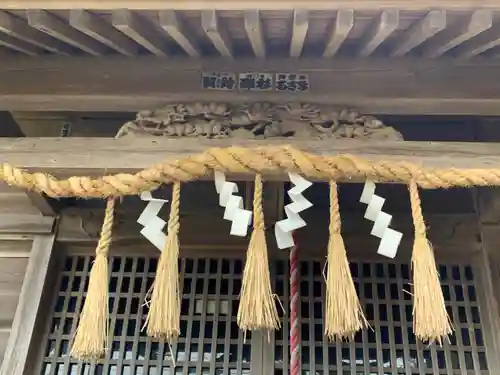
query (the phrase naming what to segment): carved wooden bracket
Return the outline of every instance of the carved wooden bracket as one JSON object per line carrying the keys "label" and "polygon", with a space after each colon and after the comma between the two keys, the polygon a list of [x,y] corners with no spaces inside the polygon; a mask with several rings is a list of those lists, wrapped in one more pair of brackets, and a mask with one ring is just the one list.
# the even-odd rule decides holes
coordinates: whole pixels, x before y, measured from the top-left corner
{"label": "carved wooden bracket", "polygon": [[253,139],[281,138],[318,139],[341,138],[376,139],[404,140],[402,136],[398,131],[372,116],[360,114],[356,111],[347,109],[337,109],[331,106],[306,103],[299,103],[277,104],[256,102],[248,104],[234,104],[212,102],[208,103],[194,102],[169,105],[156,110],[138,112],[136,120],[125,123],[118,132],[116,138],[131,136],[202,137],[215,139],[220,138]]}

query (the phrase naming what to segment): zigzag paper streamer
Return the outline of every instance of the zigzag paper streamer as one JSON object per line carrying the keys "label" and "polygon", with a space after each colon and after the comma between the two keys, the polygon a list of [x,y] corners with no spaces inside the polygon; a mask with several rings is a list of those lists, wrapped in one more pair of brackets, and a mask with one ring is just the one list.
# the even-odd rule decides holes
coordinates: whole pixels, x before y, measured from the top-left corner
{"label": "zigzag paper streamer", "polygon": [[366,181],[360,200],[360,202],[368,204],[364,217],[369,220],[373,221],[374,225],[371,231],[371,234],[381,239],[377,252],[377,253],[390,258],[394,258],[397,254],[397,250],[402,238],[402,233],[389,228],[392,219],[392,215],[382,211],[382,207],[385,201],[385,199],[375,194],[375,183],[371,181]]}
{"label": "zigzag paper streamer", "polygon": [[292,202],[284,207],[286,219],[278,221],[275,225],[275,235],[278,248],[281,249],[289,248],[294,246],[294,241],[291,233],[295,230],[305,226],[306,222],[300,217],[299,213],[311,207],[312,203],[305,198],[302,193],[313,184],[297,174],[289,173],[289,179],[295,186],[288,191],[288,194]]}
{"label": "zigzag paper streamer", "polygon": [[168,200],[153,198],[150,192],[143,192],[140,196],[141,200],[149,202],[141,214],[137,221],[143,228],[140,233],[162,252],[166,242],[166,234],[163,232],[166,222],[158,216],[159,211]]}
{"label": "zigzag paper streamer", "polygon": [[216,171],[214,173],[214,177],[216,189],[219,196],[219,202],[220,206],[225,207],[224,215],[223,218],[232,222],[231,226],[230,235],[243,237],[247,235],[249,225],[250,225],[252,217],[252,211],[243,208],[243,198],[235,194],[238,193],[238,186],[233,182],[227,182],[225,176],[222,172]]}

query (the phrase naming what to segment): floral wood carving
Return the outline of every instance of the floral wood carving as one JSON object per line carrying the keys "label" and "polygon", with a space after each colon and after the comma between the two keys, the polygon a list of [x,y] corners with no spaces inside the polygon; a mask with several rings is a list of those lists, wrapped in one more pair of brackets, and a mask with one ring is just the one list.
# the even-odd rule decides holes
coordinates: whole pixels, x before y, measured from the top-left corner
{"label": "floral wood carving", "polygon": [[277,104],[259,102],[248,104],[230,104],[213,102],[209,103],[193,102],[195,103],[172,104],[156,110],[139,112],[135,120],[125,123],[118,132],[116,138],[132,136],[201,137],[217,139],[224,138],[249,139],[288,138],[322,139],[335,138],[380,139],[403,140],[402,136],[398,131],[372,116],[360,114],[354,110],[342,109],[336,109],[331,106],[299,103]]}

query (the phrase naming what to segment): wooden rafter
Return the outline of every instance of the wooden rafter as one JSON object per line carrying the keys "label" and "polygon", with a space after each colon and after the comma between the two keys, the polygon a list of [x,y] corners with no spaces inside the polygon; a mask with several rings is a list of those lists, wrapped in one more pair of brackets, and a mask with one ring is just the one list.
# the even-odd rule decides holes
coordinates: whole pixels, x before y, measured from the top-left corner
{"label": "wooden rafter", "polygon": [[22,53],[31,56],[35,56],[41,54],[42,50],[41,49],[30,44],[22,40],[16,38],[9,35],[2,35],[0,38],[0,45],[4,46],[11,49]]}
{"label": "wooden rafter", "polygon": [[[208,2],[204,0],[83,0],[76,2],[69,2],[65,0],[0,0],[0,9],[52,9],[56,10],[82,8],[100,10],[123,8],[139,10],[147,10],[170,9],[180,10],[219,9],[236,10],[253,9],[257,8],[265,10],[287,10],[299,8],[313,9],[346,9],[373,10],[394,9],[427,11],[436,7],[436,0],[358,0],[354,2],[350,0],[313,0],[309,1],[299,0],[223,0],[215,2]],[[444,9],[463,10],[473,10],[479,6],[483,8],[499,9],[498,0],[481,0],[479,5],[477,0],[439,0],[439,7]]]}
{"label": "wooden rafter", "polygon": [[405,55],[413,49],[432,37],[446,27],[446,12],[441,10],[432,10],[423,18],[415,24],[403,34],[401,39],[396,44],[390,55],[394,57],[400,57]]}
{"label": "wooden rafter", "polygon": [[323,57],[331,57],[335,55],[340,48],[342,44],[347,37],[351,30],[354,26],[354,12],[351,8],[347,10],[339,10],[337,13],[334,25],[333,25],[329,40],[326,45],[323,55]]}
{"label": "wooden rafter", "polygon": [[105,54],[107,50],[107,47],[90,37],[78,31],[52,14],[42,10],[30,10],[27,12],[28,18],[28,22],[30,26],[55,38],[95,56],[101,56]]}
{"label": "wooden rafter", "polygon": [[164,57],[168,55],[164,42],[159,31],[137,14],[127,9],[121,9],[113,12],[113,21],[112,19],[113,26],[156,56]]}
{"label": "wooden rafter", "polygon": [[459,23],[448,28],[435,37],[427,43],[422,54],[427,58],[436,58],[442,55],[448,51],[471,39],[492,27],[493,21],[493,12],[490,10],[478,10],[471,14],[470,18],[467,21]]}
{"label": "wooden rafter", "polygon": [[387,10],[382,12],[378,18],[374,20],[369,28],[365,32],[360,43],[359,56],[366,57],[372,54],[399,26],[399,10]]}
{"label": "wooden rafter", "polygon": [[[0,139],[0,163],[8,162],[14,166],[34,171],[42,171],[61,176],[80,174],[102,175],[103,173],[134,172],[148,167],[165,159],[174,160],[202,152],[211,147],[226,147],[235,146],[254,147],[263,146],[261,141],[228,139],[213,140],[191,139],[171,139],[152,137],[154,138],[124,139],[116,140],[109,138],[36,138]],[[500,166],[500,149],[496,143],[422,142],[398,141],[375,141],[371,142],[340,139],[318,141],[312,140],[266,140],[266,144],[271,145],[287,144],[308,152],[325,155],[347,153],[374,161],[408,161],[427,167],[446,168],[450,167],[465,168],[489,168]],[[280,179],[286,176],[273,176]]]}
{"label": "wooden rafter", "polygon": [[[47,55],[46,51],[58,54],[78,55],[83,53],[98,56],[118,54],[129,56],[141,54],[175,57],[183,55],[181,49],[192,58],[211,57],[213,49],[209,48],[209,44],[213,45],[219,56],[238,59],[251,55],[264,59],[270,53],[284,57],[347,57],[355,54],[362,59],[373,55],[397,58],[408,55],[434,58],[439,56],[468,58],[483,54],[500,44],[500,22],[492,9],[464,10],[460,15],[443,7],[422,12],[389,7],[382,9],[372,8],[368,17],[354,5],[349,8],[339,7],[320,15],[319,8],[314,11],[308,6],[273,12],[257,7],[236,11],[223,8],[201,8],[193,11],[159,8],[149,12],[139,9],[119,7],[98,12],[94,9],[71,8],[64,12],[56,12],[45,9],[27,9],[25,20],[19,10],[11,13],[0,8],[0,31],[8,35],[0,35],[0,41],[7,51],[11,49],[30,55]],[[349,46],[344,49],[340,47],[345,43]]]}
{"label": "wooden rafter", "polygon": [[206,10],[202,11],[201,17],[201,21],[203,29],[208,37],[219,52],[222,57],[232,58],[234,55],[231,39],[227,31],[224,27],[219,21],[219,17],[216,11],[212,9],[213,10]]}
{"label": "wooden rafter", "polygon": [[476,56],[495,47],[500,45],[500,24],[496,24],[489,28],[483,32],[479,35],[471,40],[467,41],[457,48],[456,56],[457,56],[463,59],[468,59]]}
{"label": "wooden rafter", "polygon": [[265,58],[266,54],[266,48],[264,35],[262,29],[262,23],[259,10],[246,10],[244,16],[245,29],[247,33],[254,52],[256,56],[261,58]]}
{"label": "wooden rafter", "polygon": [[[135,111],[155,108],[170,103],[201,101],[244,102],[266,101],[275,102],[300,101],[327,104],[342,107],[349,106],[365,113],[382,114],[467,114],[500,115],[500,96],[497,83],[500,78],[500,64],[496,61],[464,61],[407,59],[394,61],[385,59],[249,59],[236,61],[231,59],[170,59],[168,64],[154,57],[88,58],[55,57],[49,58],[3,58],[0,68],[0,108],[6,110]],[[232,91],[202,90],[200,73],[204,71],[250,72],[254,71],[276,73],[283,71],[308,74],[311,88],[308,92],[289,94],[273,91],[260,92],[258,98],[252,93],[236,90]]]}
{"label": "wooden rafter", "polygon": [[6,12],[0,11],[0,31],[10,36],[51,52],[61,54],[69,54],[71,50],[68,45],[48,35],[33,28],[24,20],[16,17]]}
{"label": "wooden rafter", "polygon": [[70,10],[69,24],[73,27],[83,33],[93,38],[114,50],[126,56],[133,56],[137,54],[138,50],[138,45],[122,33],[114,28],[108,23],[97,16],[85,10],[80,9]]}
{"label": "wooden rafter", "polygon": [[298,9],[294,11],[292,31],[292,36],[290,44],[290,57],[298,57],[301,55],[304,45],[307,33],[309,26],[309,15],[307,10]]}
{"label": "wooden rafter", "polygon": [[179,18],[175,11],[171,10],[163,10],[159,12],[159,21],[160,25],[165,31],[168,34],[180,45],[189,56],[194,57],[199,57],[200,54],[196,39],[193,36],[191,32],[187,29]]}

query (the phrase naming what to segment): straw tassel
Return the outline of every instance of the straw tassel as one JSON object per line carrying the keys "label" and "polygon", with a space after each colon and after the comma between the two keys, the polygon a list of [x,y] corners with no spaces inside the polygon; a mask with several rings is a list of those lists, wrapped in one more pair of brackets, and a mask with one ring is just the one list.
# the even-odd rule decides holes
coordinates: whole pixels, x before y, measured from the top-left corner
{"label": "straw tassel", "polygon": [[341,223],[338,199],[337,184],[333,179],[330,183],[330,213],[329,238],[327,258],[326,294],[325,329],[325,335],[331,342],[337,339],[352,338],[357,331],[364,328],[368,325],[360,304],[353,281],[343,239],[341,235]]}
{"label": "straw tassel", "polygon": [[172,200],[168,224],[168,230],[165,247],[160,256],[157,269],[156,276],[152,289],[149,310],[146,323],[147,325],[147,334],[152,337],[165,340],[170,342],[178,337],[180,332],[180,305],[178,261],[179,251],[179,242],[178,238],[179,228],[180,182],[173,183]]}
{"label": "straw tassel", "polygon": [[413,296],[414,304],[413,308],[414,332],[416,337],[425,342],[437,342],[441,344],[443,339],[448,335],[452,333],[452,329],[449,317],[446,310],[444,298],[441,287],[432,247],[426,236],[426,228],[422,214],[421,205],[418,189],[416,182],[412,181],[409,185],[409,190],[412,214],[415,230],[415,237],[412,255],[413,285]]}
{"label": "straw tassel", "polygon": [[70,353],[72,357],[82,360],[93,360],[104,356],[107,348],[108,326],[108,252],[112,238],[112,230],[115,202],[115,198],[108,198],[105,213],[101,234],[96,250],[96,257],[90,273],[88,289],[84,304]]}
{"label": "straw tassel", "polygon": [[238,325],[242,331],[261,329],[266,330],[278,329],[280,325],[278,314],[272,291],[270,277],[268,255],[265,234],[264,214],[262,208],[262,175],[256,174],[253,203],[253,231],[250,239],[246,262],[243,273],[242,285],[237,320]]}

